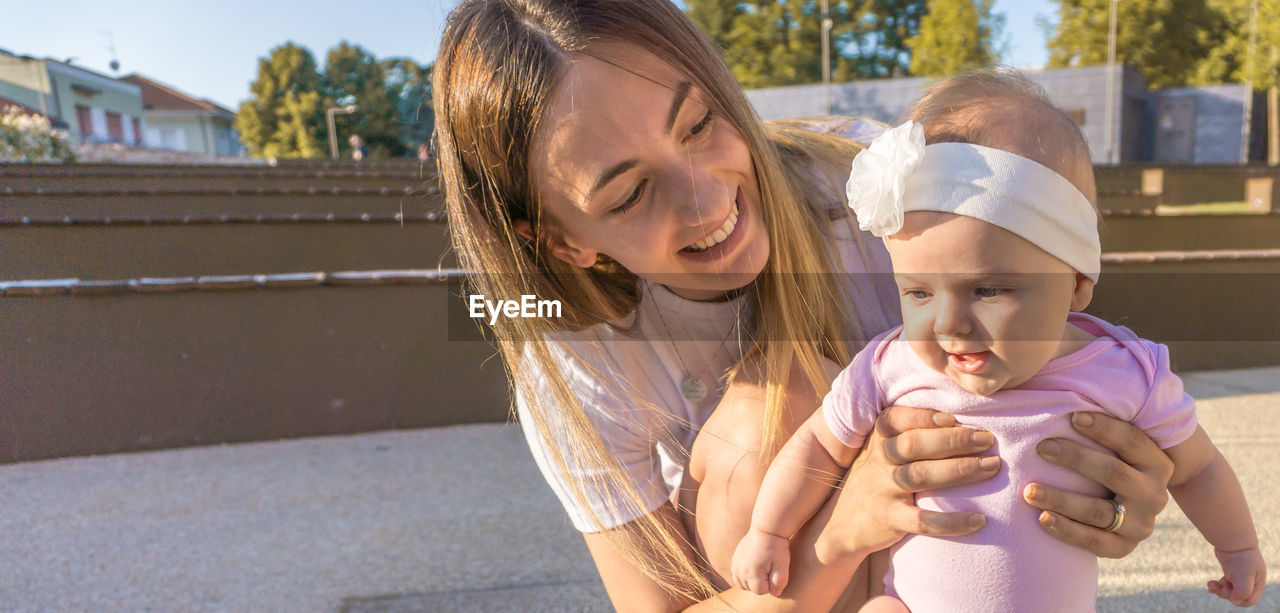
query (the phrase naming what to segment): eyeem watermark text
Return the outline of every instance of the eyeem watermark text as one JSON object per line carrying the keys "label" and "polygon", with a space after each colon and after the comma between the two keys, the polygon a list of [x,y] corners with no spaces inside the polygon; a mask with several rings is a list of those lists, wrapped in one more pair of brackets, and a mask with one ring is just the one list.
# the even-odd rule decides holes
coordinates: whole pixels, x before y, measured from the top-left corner
{"label": "eyeem watermark text", "polygon": [[540,300],[534,295],[522,295],[519,300],[488,300],[484,295],[474,294],[469,296],[469,314],[472,319],[485,319],[487,314],[489,325],[495,325],[500,315],[509,318],[534,318],[561,317],[561,304],[559,300]]}

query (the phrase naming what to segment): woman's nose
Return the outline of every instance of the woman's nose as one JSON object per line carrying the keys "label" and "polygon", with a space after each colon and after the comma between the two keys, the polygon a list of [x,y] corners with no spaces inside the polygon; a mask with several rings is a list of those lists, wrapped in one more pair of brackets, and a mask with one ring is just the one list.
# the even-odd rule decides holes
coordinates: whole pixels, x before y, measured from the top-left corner
{"label": "woman's nose", "polygon": [[673,176],[673,182],[670,189],[673,212],[682,225],[699,226],[723,220],[731,206],[731,197],[725,184],[715,176],[696,167],[692,168],[687,166]]}
{"label": "woman's nose", "polygon": [[947,337],[963,337],[969,335],[972,331],[972,321],[968,306],[968,302],[960,299],[944,296],[938,296],[938,302],[934,325],[934,334]]}

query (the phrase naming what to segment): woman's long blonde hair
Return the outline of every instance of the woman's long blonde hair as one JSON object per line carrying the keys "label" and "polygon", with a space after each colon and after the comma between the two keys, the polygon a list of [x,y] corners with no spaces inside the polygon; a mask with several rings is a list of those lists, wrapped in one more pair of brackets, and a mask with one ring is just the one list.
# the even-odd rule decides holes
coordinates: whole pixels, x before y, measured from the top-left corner
{"label": "woman's long blonde hair", "polygon": [[[526,417],[547,444],[554,467],[567,477],[571,466],[586,466],[602,474],[618,510],[642,518],[608,534],[620,553],[672,593],[699,600],[715,592],[701,571],[705,562],[687,559],[678,538],[642,507],[640,497],[603,444],[560,372],[548,343],[540,342],[559,331],[614,324],[633,312],[641,299],[636,277],[605,256],[593,268],[577,268],[553,257],[541,242],[524,240],[515,231],[516,220],[528,220],[538,229],[541,211],[530,178],[529,153],[554,90],[574,55],[591,55],[596,43],[629,43],[672,66],[704,93],[712,108],[741,134],[752,153],[771,250],[763,272],[748,286],[748,298],[756,302],[748,329],[753,341],[743,360],[758,356],[765,362],[766,394],[762,454],[772,455],[782,442],[783,390],[795,365],[821,395],[828,387],[822,359],[845,365],[852,355],[847,332],[853,314],[844,291],[828,274],[841,271],[831,253],[830,222],[847,210],[814,180],[825,169],[847,164],[858,148],[844,140],[787,126],[762,126],[714,48],[670,0],[464,0],[449,17],[432,77],[439,171],[446,197],[453,246],[477,293],[498,297],[530,295],[562,302],[561,319],[501,318],[493,328],[513,388],[525,401]],[[590,492],[586,486],[566,478],[584,509]],[[539,384],[550,387],[552,398],[539,397]]]}

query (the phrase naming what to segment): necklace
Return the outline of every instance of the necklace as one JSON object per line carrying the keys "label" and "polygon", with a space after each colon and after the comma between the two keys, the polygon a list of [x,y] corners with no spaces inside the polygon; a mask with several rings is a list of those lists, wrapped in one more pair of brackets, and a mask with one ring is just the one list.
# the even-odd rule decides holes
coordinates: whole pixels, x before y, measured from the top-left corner
{"label": "necklace", "polygon": [[681,394],[690,402],[697,403],[706,397],[709,391],[706,383],[702,380],[701,375],[715,358],[718,353],[722,350],[739,326],[739,320],[735,320],[725,337],[713,352],[707,365],[698,374],[694,374],[685,364],[678,348],[670,336],[671,330],[665,321],[660,305],[655,303],[654,308],[666,333],[666,339],[671,346],[684,374],[681,386]]}

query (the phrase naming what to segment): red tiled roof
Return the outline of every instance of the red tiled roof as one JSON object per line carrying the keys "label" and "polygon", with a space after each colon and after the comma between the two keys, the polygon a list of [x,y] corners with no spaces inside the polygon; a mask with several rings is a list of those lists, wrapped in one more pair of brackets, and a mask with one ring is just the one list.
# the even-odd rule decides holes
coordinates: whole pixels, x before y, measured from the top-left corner
{"label": "red tiled roof", "polygon": [[198,99],[172,87],[152,80],[135,73],[118,79],[141,87],[143,106],[144,110],[163,110],[210,111],[231,114],[231,111],[205,99]]}

